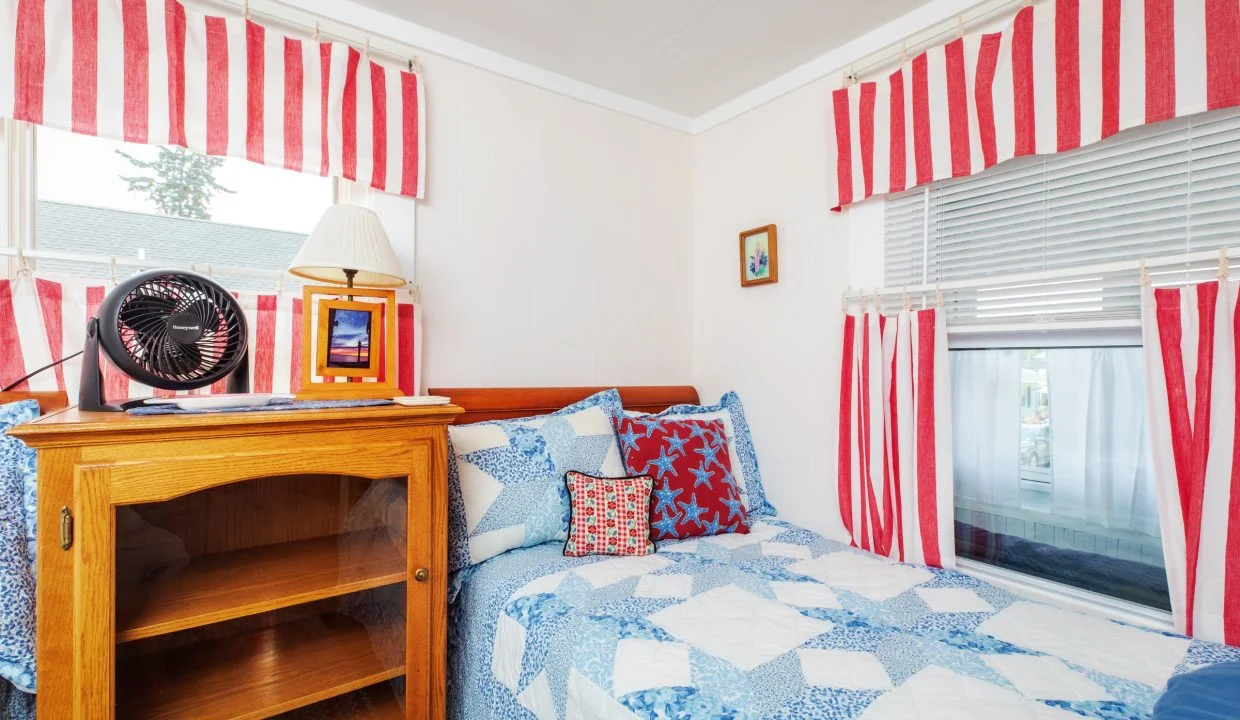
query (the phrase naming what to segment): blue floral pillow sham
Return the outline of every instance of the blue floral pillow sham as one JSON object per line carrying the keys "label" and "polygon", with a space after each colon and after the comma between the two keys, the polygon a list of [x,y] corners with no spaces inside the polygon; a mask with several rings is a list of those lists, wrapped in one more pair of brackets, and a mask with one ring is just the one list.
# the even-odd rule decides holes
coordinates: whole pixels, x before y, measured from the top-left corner
{"label": "blue floral pillow sham", "polygon": [[0,676],[24,692],[35,692],[35,569],[36,454],[22,442],[7,435],[7,431],[18,424],[32,420],[38,416],[38,403],[32,400],[0,405]]}
{"label": "blue floral pillow sham", "polygon": [[659,418],[705,420],[721,420],[724,425],[728,443],[732,471],[739,487],[746,510],[752,516],[761,517],[774,516],[777,510],[767,501],[761,479],[756,453],[741,401],[736,392],[725,393],[717,404],[708,406],[683,404],[671,407],[652,416]]}
{"label": "blue floral pillow sham", "polygon": [[569,470],[594,476],[617,477],[626,474],[612,422],[624,412],[617,390],[603,391],[549,415],[449,427],[449,569],[455,571],[472,566],[506,551],[567,538],[570,508],[564,477]]}

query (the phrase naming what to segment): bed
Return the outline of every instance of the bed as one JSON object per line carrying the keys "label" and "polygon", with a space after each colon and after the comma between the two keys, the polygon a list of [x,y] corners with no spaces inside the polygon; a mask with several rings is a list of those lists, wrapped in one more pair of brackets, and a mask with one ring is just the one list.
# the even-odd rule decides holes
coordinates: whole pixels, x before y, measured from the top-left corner
{"label": "bed", "polygon": [[[1240,650],[1147,630],[1026,600],[960,573],[896,563],[844,546],[774,517],[757,522],[748,535],[726,535],[660,544],[656,555],[632,558],[566,558],[556,542],[505,552],[455,576],[449,613],[449,717],[621,720],[635,718],[813,718],[885,720],[1147,719],[1169,677],[1217,662],[1240,661]],[[524,415],[569,404],[594,389],[437,391],[467,408],[469,421]],[[627,407],[639,397],[643,411],[685,401],[688,389],[620,388]]]}
{"label": "bed", "polygon": [[12,424],[62,409],[69,404],[64,392],[0,392],[0,465],[0,717],[9,720],[26,720],[34,717],[34,638],[35,620],[34,535],[35,517],[33,459],[19,442],[4,435]]}

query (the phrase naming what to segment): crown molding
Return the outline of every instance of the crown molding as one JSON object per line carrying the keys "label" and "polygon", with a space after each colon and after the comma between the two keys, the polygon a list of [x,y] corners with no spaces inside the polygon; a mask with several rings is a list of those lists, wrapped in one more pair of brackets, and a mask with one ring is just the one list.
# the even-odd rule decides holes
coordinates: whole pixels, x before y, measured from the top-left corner
{"label": "crown molding", "polygon": [[279,5],[279,14],[298,16],[298,22],[312,27],[319,20],[348,27],[420,52],[436,55],[677,131],[693,135],[699,134],[818,80],[841,72],[852,63],[898,44],[906,38],[979,5],[984,0],[933,0],[874,30],[850,41],[802,65],[695,118],[586,83],[515,59],[417,24],[362,5],[352,0],[253,0],[250,5]]}
{"label": "crown molding", "polygon": [[[621,94],[603,89],[515,59],[417,24],[362,5],[352,0],[295,0],[295,4],[281,0],[274,1],[281,6],[280,14],[305,14],[298,22],[312,27],[318,19],[340,24],[377,37],[382,37],[423,53],[433,54],[595,105],[685,133],[691,130],[692,118]],[[257,8],[260,1],[250,3]],[[331,32],[325,24],[323,32]]]}
{"label": "crown molding", "polygon": [[979,0],[934,0],[866,34],[852,40],[820,56],[769,82],[693,119],[689,132],[695,136],[802,87],[828,76],[841,74],[852,63],[901,43],[905,39],[945,20],[963,13],[979,4]]}

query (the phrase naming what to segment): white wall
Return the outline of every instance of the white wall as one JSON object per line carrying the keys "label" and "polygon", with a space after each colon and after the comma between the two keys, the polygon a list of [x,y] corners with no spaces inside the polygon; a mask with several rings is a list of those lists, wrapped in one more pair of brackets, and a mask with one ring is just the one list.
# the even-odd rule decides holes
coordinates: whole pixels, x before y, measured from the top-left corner
{"label": "white wall", "polygon": [[416,265],[424,312],[424,387],[690,383],[692,379],[692,137],[433,55],[422,59],[427,81],[427,191],[416,212]]}
{"label": "white wall", "polygon": [[[834,411],[839,384],[838,345],[841,293],[849,281],[849,214],[830,213],[827,203],[828,148],[824,122],[831,88],[821,80],[697,136],[694,151],[694,381],[705,400],[734,388],[744,400],[769,498],[786,519],[836,537],[843,533],[835,503],[836,425]],[[738,232],[767,223],[777,223],[779,283],[745,288],[739,286]]]}

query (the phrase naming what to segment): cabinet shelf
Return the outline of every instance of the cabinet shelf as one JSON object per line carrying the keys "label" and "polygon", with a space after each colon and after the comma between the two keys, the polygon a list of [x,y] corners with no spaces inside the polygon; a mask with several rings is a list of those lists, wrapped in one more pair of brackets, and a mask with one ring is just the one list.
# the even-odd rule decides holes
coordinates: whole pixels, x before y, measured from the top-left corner
{"label": "cabinet shelf", "polygon": [[278,716],[277,720],[405,720],[406,715],[390,683],[382,683],[356,692]]}
{"label": "cabinet shelf", "polygon": [[214,554],[192,559],[187,567],[155,579],[123,585],[118,590],[117,642],[128,642],[401,582],[407,577],[404,554],[394,545],[384,528],[343,534]]}
{"label": "cabinet shelf", "polygon": [[[117,717],[121,720],[156,720],[191,717],[201,720],[260,720],[398,677],[406,672],[403,663],[384,662],[375,646],[386,640],[404,641],[404,628],[376,628],[373,633],[360,623],[338,613],[281,624],[256,632],[128,659],[118,666]],[[403,648],[389,648],[403,658]]]}

